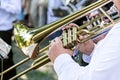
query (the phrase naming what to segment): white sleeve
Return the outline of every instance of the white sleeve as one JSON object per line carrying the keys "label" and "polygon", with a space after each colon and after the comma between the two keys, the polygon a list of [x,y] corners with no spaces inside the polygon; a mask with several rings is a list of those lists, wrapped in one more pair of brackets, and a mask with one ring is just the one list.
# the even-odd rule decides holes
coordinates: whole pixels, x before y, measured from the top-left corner
{"label": "white sleeve", "polygon": [[56,58],[55,62],[54,63],[54,68],[58,76],[58,80],[86,80],[86,76],[85,76],[88,69],[87,68],[89,67],[80,67],[79,64],[78,64],[72,59],[70,55],[66,53],[67,54],[62,54]]}
{"label": "white sleeve", "polygon": [[13,14],[19,14],[21,11],[21,0],[1,0],[1,2],[0,9],[5,10],[7,12],[9,12]]}
{"label": "white sleeve", "polygon": [[79,66],[71,57],[70,55],[66,53],[62,54],[56,58],[55,62],[54,63],[54,68],[58,76],[58,80],[120,80],[120,75],[119,77],[120,71],[120,54],[119,56],[120,48],[119,50],[120,46],[120,36],[119,38],[120,32],[120,23],[116,25],[119,27],[117,27],[115,26],[108,34],[104,40],[98,45],[96,47],[93,54],[90,64],[88,66],[84,67]]}

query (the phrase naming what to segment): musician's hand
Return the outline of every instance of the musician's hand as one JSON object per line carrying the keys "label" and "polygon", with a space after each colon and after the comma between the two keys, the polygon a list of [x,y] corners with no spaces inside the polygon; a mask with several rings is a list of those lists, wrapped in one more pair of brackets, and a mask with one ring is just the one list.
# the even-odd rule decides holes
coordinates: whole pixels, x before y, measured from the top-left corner
{"label": "musician's hand", "polygon": [[[87,55],[90,55],[92,52],[94,48],[94,44],[93,40],[89,39],[91,40],[89,40],[85,42],[80,44],[80,42],[77,46],[78,50],[79,50],[83,53]],[[87,37],[88,36],[80,36],[79,39],[81,40]]]}
{"label": "musician's hand", "polygon": [[[96,10],[92,12],[88,15],[87,15],[90,20],[92,20],[99,16],[100,16],[101,13],[97,10]],[[101,17],[101,21],[99,22],[103,21],[107,23],[111,22],[110,21],[107,17]]]}
{"label": "musician's hand", "polygon": [[66,30],[71,28],[74,27],[78,27],[76,28],[80,27],[74,23],[71,23],[62,28],[62,30]]}
{"label": "musician's hand", "polygon": [[88,16],[90,19],[99,15],[101,13],[97,10],[93,11],[92,12],[88,14]]}
{"label": "musician's hand", "polygon": [[52,62],[54,63],[55,59],[60,55],[66,53],[67,53],[72,56],[73,52],[73,51],[69,49],[65,49],[63,46],[63,44],[61,40],[57,37],[57,39],[56,37],[53,41],[52,39],[49,50],[48,55]]}

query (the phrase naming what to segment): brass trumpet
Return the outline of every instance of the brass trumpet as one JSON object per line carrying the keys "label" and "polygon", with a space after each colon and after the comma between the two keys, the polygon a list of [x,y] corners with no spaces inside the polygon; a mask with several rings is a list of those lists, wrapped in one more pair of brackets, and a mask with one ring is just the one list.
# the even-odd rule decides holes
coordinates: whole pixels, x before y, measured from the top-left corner
{"label": "brass trumpet", "polygon": [[[25,27],[25,25],[19,23],[15,24],[15,27],[14,32],[16,41],[18,44],[18,45],[22,50],[28,57],[20,62],[16,64],[10,68],[6,70],[1,73],[0,72],[0,76],[2,74],[8,73],[7,72],[16,67],[31,59],[32,57],[34,60],[34,62],[33,62],[31,67],[23,71],[12,78],[9,80],[13,80],[17,78],[31,70],[34,69],[38,68],[44,65],[49,62],[50,62],[49,57],[48,59],[47,53],[42,53],[47,50],[48,50],[49,46],[49,45],[39,50],[39,43],[49,34],[60,27],[75,21],[76,20],[85,16],[90,13],[94,10],[98,10],[100,11],[100,15],[92,20],[89,21],[82,25],[81,24],[79,28],[73,27],[73,28],[66,31],[63,31],[62,36],[62,40],[64,44],[64,47],[73,49],[77,42],[82,43],[90,39],[96,37],[94,36],[98,35],[105,30],[112,27],[115,24],[120,20],[119,18],[113,20],[109,13],[102,8],[102,7],[112,1],[106,0],[100,0],[86,7],[81,10],[78,11],[63,18],[57,21],[42,27],[43,28],[37,28],[33,29]],[[96,25],[94,23],[101,19],[101,18],[106,17],[111,21],[109,23],[101,22]],[[78,38],[79,35],[85,35],[88,34],[90,35],[85,39],[80,41]],[[92,24],[93,24],[92,28],[88,29],[87,27]],[[36,59],[35,59],[39,54],[43,55]]]}

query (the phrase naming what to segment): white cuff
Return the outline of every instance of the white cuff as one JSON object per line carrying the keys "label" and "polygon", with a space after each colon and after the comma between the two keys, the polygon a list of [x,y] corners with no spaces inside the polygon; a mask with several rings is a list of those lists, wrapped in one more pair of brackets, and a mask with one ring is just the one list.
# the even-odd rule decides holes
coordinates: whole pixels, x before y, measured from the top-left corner
{"label": "white cuff", "polygon": [[92,55],[95,49],[96,45],[97,44],[94,44],[94,48],[90,55],[83,54],[82,57],[83,61],[87,63],[90,63]]}
{"label": "white cuff", "polygon": [[83,54],[82,58],[84,62],[89,63],[90,63],[92,55],[93,54],[89,55]]}

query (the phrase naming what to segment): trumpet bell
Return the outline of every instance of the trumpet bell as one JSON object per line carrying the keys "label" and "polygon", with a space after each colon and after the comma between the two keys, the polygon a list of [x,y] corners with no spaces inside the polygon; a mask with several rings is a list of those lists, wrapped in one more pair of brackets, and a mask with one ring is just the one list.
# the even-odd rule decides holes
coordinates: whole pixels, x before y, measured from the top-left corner
{"label": "trumpet bell", "polygon": [[19,47],[21,48],[29,46],[30,42],[31,44],[31,39],[33,35],[33,34],[30,33],[30,29],[26,27],[22,24],[18,23],[14,23],[16,24],[13,26],[15,26],[14,31],[15,40],[16,40]]}
{"label": "trumpet bell", "polygon": [[33,32],[34,31],[24,25],[20,23],[15,23],[14,33],[15,39],[18,45],[21,49],[25,55],[30,56],[28,57],[32,58],[36,57],[36,55],[38,52],[38,43],[35,43],[32,41],[32,37],[37,33]]}

